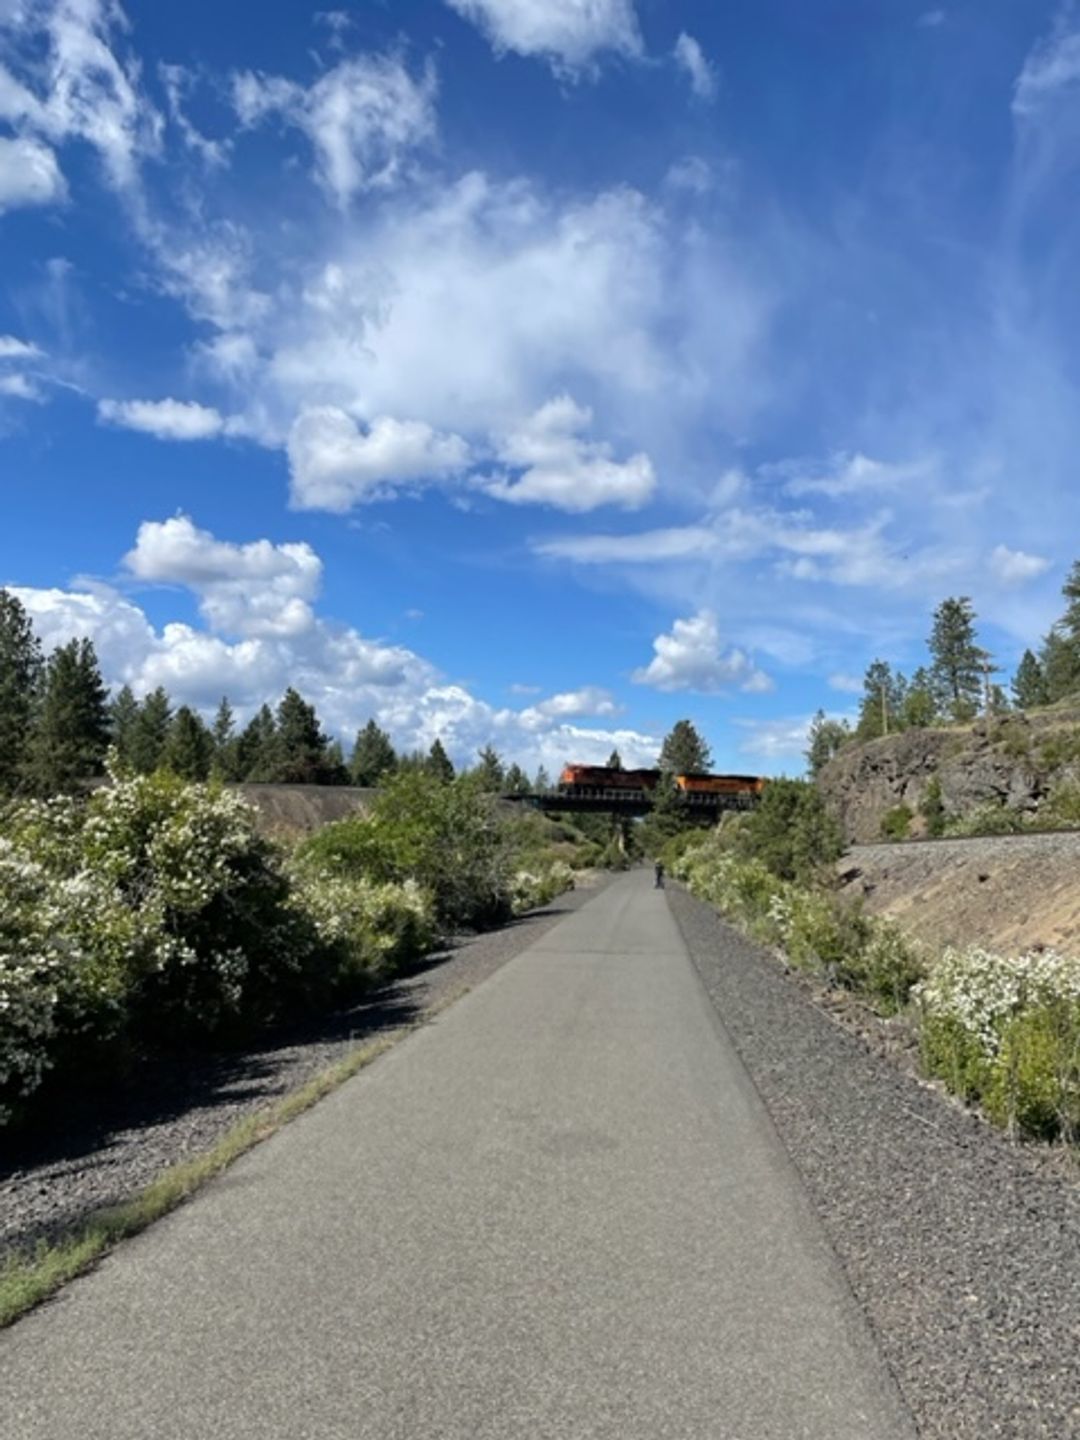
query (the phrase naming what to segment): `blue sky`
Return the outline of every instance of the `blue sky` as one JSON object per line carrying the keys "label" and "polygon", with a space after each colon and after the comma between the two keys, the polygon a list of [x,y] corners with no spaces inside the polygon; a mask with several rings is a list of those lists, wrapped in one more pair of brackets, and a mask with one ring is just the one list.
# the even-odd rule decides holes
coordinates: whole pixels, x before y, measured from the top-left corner
{"label": "blue sky", "polygon": [[849,712],[869,660],[919,665],[933,605],[950,593],[973,597],[983,640],[1007,673],[1059,612],[1063,574],[1080,551],[1078,491],[1080,8],[1035,0],[683,0],[371,0],[324,11],[291,0],[257,6],[99,0],[0,0],[0,582],[17,588],[48,644],[89,633],[109,678],[210,708],[227,692],[242,713],[296,683],[343,736],[374,714],[404,747],[442,738],[460,760],[488,741],[530,766],[622,754],[643,763],[676,717],[693,716],[725,769],[797,772],[812,711]]}

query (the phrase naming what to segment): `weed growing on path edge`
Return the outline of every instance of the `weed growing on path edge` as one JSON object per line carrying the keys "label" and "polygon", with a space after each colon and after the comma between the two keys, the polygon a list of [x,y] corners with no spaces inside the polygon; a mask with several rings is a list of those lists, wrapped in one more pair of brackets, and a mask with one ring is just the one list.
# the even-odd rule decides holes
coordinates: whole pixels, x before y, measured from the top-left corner
{"label": "weed growing on path edge", "polygon": [[177,1207],[241,1157],[333,1091],[408,1035],[434,1018],[467,991],[465,986],[431,1009],[418,1021],[362,1046],[285,1097],[237,1121],[205,1155],[168,1167],[154,1182],[127,1201],[96,1214],[56,1240],[41,1242],[33,1252],[12,1255],[0,1263],[0,1329],[4,1328],[95,1265],[121,1241],[140,1232]]}

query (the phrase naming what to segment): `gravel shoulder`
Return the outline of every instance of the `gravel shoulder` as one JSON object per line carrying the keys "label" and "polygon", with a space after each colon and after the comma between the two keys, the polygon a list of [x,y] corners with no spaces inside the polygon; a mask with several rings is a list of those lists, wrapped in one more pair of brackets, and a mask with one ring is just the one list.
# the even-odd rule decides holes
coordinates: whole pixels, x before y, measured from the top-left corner
{"label": "gravel shoulder", "polygon": [[354,1007],[322,1018],[300,1030],[271,1032],[246,1051],[165,1061],[142,1068],[133,1087],[103,1095],[73,1096],[70,1107],[49,1117],[39,1131],[5,1139],[0,1156],[0,1257],[60,1234],[96,1209],[121,1202],[156,1179],[166,1167],[203,1154],[238,1120],[298,1087],[351,1052],[359,1044],[417,1022],[479,984],[597,894],[609,877],[597,876],[597,883],[564,894],[550,905],[497,930],[457,940],[447,951],[434,955],[412,973]]}
{"label": "gravel shoulder", "polygon": [[798,1169],[924,1440],[1073,1440],[1080,1435],[1080,1394],[1076,1359],[1080,1333],[1080,1185],[1067,1165],[1048,1165],[1044,1151],[1014,1145],[887,1058],[853,1030],[837,1023],[799,978],[788,974],[772,955],[725,924],[711,909],[674,886],[668,891],[671,909],[708,992]]}

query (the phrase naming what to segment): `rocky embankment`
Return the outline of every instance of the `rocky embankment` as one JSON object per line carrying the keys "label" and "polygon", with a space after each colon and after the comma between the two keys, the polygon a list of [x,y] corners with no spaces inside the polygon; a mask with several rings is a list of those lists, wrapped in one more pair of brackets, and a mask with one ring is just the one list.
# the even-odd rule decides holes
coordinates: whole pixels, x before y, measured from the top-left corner
{"label": "rocky embankment", "polygon": [[845,749],[821,771],[818,786],[851,843],[872,843],[882,838],[884,819],[899,807],[906,807],[912,814],[910,833],[916,837],[926,826],[921,814],[931,782],[936,779],[946,819],[965,818],[985,809],[1007,809],[1034,820],[1064,787],[1080,785],[1080,712],[1073,703],[1070,707],[982,719],[969,726],[940,729],[914,729]]}
{"label": "rocky embankment", "polygon": [[862,899],[868,912],[895,919],[907,933],[936,949],[951,945],[979,945],[1008,954],[1053,947],[1070,952],[1080,949],[1080,833],[1059,833],[971,839],[854,846],[838,866],[845,892]]}

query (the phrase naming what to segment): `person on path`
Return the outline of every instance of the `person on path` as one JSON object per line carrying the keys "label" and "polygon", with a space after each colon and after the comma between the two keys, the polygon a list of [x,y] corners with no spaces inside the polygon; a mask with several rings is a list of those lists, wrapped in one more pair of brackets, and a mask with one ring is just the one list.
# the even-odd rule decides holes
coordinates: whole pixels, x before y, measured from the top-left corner
{"label": "person on path", "polygon": [[664,888],[664,877],[665,871],[663,862],[658,860],[655,865],[655,888]]}

